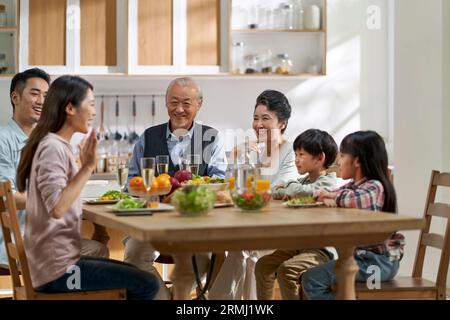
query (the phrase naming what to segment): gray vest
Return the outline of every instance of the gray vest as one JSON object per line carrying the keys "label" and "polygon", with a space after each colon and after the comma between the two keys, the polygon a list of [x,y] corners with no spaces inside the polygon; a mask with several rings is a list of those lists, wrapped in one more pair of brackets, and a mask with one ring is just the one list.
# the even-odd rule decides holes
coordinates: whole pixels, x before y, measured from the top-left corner
{"label": "gray vest", "polygon": [[[166,135],[168,123],[164,123],[147,129],[144,134],[145,136],[145,140],[144,157],[155,157],[158,155],[166,155],[170,157],[169,166],[169,173],[172,177],[179,169],[179,165],[173,163],[168,148]],[[197,123],[195,125],[191,141],[189,147],[191,154],[198,154],[202,156],[202,162],[200,165],[198,174],[201,176],[206,176],[208,171],[208,165],[211,155],[209,151],[205,156],[204,150],[214,142],[218,133],[216,129],[204,125],[200,125]]]}

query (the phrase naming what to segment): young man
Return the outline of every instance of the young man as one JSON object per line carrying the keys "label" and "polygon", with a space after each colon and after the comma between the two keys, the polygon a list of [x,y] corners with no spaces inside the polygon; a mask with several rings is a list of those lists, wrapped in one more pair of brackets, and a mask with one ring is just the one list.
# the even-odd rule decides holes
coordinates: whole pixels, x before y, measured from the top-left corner
{"label": "young man", "polygon": [[[17,208],[21,230],[24,230],[25,218],[25,211],[27,196],[26,192],[20,193],[16,191],[16,171],[19,163],[21,151],[40,118],[46,95],[49,88],[50,80],[50,76],[44,71],[38,68],[34,68],[22,72],[15,75],[11,81],[10,96],[13,112],[12,117],[5,128],[0,128],[0,181],[8,180],[12,182],[13,190]],[[109,253],[107,247],[102,243],[92,240],[82,240],[82,255],[108,257]],[[8,262],[3,241],[3,236],[0,231],[0,267],[7,268]]]}

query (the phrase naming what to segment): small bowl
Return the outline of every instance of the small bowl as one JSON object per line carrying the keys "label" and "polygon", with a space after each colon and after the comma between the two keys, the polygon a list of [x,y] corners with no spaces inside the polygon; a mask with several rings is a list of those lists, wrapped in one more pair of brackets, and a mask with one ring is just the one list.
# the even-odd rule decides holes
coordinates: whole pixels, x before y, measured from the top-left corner
{"label": "small bowl", "polygon": [[232,193],[232,198],[235,205],[237,207],[244,211],[257,211],[262,209],[268,206],[270,202],[271,198],[271,194],[269,190],[262,192],[256,192],[252,190],[234,190]]}
{"label": "small bowl", "polygon": [[205,216],[208,212],[214,208],[216,197],[215,193],[207,190],[206,188],[198,186],[186,186],[181,189],[174,192],[173,197],[172,195],[171,203],[180,214],[180,215],[188,217],[194,217]]}

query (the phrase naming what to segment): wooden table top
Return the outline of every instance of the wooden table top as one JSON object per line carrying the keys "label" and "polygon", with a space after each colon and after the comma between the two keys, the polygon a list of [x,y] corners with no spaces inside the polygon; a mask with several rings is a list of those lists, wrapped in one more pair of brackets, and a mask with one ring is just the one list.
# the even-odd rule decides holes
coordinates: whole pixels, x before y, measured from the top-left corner
{"label": "wooden table top", "polygon": [[[260,248],[269,248],[270,238],[279,243],[284,239],[305,238],[311,237],[316,245],[332,245],[332,241],[327,242],[327,238],[363,236],[364,242],[372,243],[382,235],[386,237],[397,230],[410,230],[423,228],[424,224],[423,219],[386,213],[376,212],[366,210],[322,207],[296,209],[284,207],[282,203],[277,201],[272,201],[269,207],[259,212],[244,212],[237,208],[217,208],[209,212],[207,216],[191,218],[181,217],[177,212],[162,212],[149,216],[136,216],[124,217],[116,216],[101,205],[84,205],[84,217],[93,222],[108,227],[120,230],[141,241],[179,243],[209,242],[213,243],[227,241],[229,246],[235,248],[246,245],[257,240],[265,241]],[[372,241],[370,234],[375,235]],[[280,243],[276,248],[282,248]],[[284,247],[290,246],[286,243]]]}

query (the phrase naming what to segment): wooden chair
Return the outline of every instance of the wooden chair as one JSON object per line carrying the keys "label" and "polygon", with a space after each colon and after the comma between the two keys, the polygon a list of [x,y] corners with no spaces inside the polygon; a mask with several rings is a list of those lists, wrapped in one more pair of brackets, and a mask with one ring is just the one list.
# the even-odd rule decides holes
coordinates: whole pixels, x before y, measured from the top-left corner
{"label": "wooden chair", "polygon": [[[450,204],[444,203],[435,203],[436,190],[438,186],[445,187],[450,187],[450,173],[441,173],[437,171],[432,171],[425,209],[424,216],[426,220],[426,225],[425,229],[421,231],[419,240],[418,249],[415,260],[413,272],[411,277],[397,277],[392,281],[381,283],[381,289],[369,290],[365,283],[356,283],[357,299],[446,299],[446,284],[450,253],[450,224],[448,220],[450,216]],[[436,282],[428,281],[422,277],[425,257],[427,247],[433,247],[441,250],[440,260]],[[430,232],[432,217],[441,217],[447,219],[446,231],[444,235],[436,234]]]}
{"label": "wooden chair", "polygon": [[[18,221],[16,206],[11,187],[11,182],[0,182],[0,222],[3,234],[13,287],[13,295],[15,300],[121,300],[126,298],[126,290],[122,289],[60,293],[44,293],[36,292],[33,288],[29,268]],[[13,243],[11,234],[15,238]],[[22,281],[20,275],[22,276],[23,282]]]}

